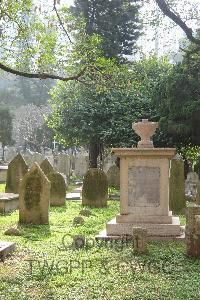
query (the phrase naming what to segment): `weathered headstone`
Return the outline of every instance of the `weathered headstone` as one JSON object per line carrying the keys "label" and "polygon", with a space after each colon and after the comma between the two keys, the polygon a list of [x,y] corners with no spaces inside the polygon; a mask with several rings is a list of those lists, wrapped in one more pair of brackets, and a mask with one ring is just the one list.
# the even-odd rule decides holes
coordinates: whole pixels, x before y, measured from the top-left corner
{"label": "weathered headstone", "polygon": [[19,193],[19,189],[20,181],[28,171],[28,167],[26,164],[24,159],[21,154],[19,154],[9,163],[8,167],[6,183],[6,185],[5,189],[6,193],[12,193],[17,194]]}
{"label": "weathered headstone", "polygon": [[65,174],[68,178],[71,174],[71,169],[70,156],[66,154],[59,154],[57,159],[57,163],[56,170],[60,173]]}
{"label": "weathered headstone", "polygon": [[80,155],[75,158],[75,167],[74,174],[77,176],[82,176],[80,177],[84,176],[88,169],[89,165],[89,157],[86,155]]}
{"label": "weathered headstone", "polygon": [[140,227],[133,227],[133,242],[134,250],[139,253],[145,254],[148,253],[147,242],[147,229]]}
{"label": "weathered headstone", "polygon": [[5,183],[6,182],[7,174],[8,166],[0,166],[0,183]]}
{"label": "weathered headstone", "polygon": [[21,182],[20,186],[19,205],[19,222],[26,224],[49,224],[49,215],[50,193],[50,187],[51,185],[49,181],[42,171],[38,164],[36,162],[30,170],[24,177]]}
{"label": "weathered headstone", "polygon": [[197,185],[197,189],[196,200],[196,204],[200,205],[200,180]]}
{"label": "weathered headstone", "polygon": [[117,189],[121,188],[120,187],[120,172],[119,168],[115,165],[114,165],[110,167],[106,175],[107,175],[108,181],[108,185]]}
{"label": "weathered headstone", "polygon": [[199,181],[199,178],[197,173],[193,172],[189,172],[187,175],[187,178],[185,182],[185,194],[189,196],[195,197],[197,192],[197,185]]}
{"label": "weathered headstone", "polygon": [[186,232],[185,230],[186,236],[186,241],[187,251],[187,255],[193,257],[200,257],[200,206],[195,205],[191,205],[191,206],[187,208],[186,213]]}
{"label": "weathered headstone", "polygon": [[174,213],[178,213],[182,212],[185,207],[185,202],[186,204],[185,197],[185,188],[184,167],[184,161],[183,161],[181,156],[177,154],[172,158],[171,163],[170,173],[169,184],[169,207]]}
{"label": "weathered headstone", "polygon": [[31,167],[35,162],[38,163],[40,165],[43,161],[45,159],[44,155],[41,154],[37,152],[34,152],[32,156],[32,158]]}
{"label": "weathered headstone", "polygon": [[107,175],[107,173],[110,168],[110,167],[115,166],[116,166],[116,162],[117,158],[115,155],[108,155],[108,156],[104,158],[103,165],[103,170]]}
{"label": "weathered headstone", "polygon": [[53,167],[47,158],[45,160],[44,159],[40,165],[40,167],[44,173],[46,175],[52,172],[54,172],[54,168]]}
{"label": "weathered headstone", "polygon": [[108,183],[106,174],[102,171],[102,170],[94,168],[90,168],[86,173],[84,177],[83,183],[82,194],[82,204],[84,205],[88,205],[92,207],[102,207],[107,206],[108,190]]}
{"label": "weathered headstone", "polygon": [[67,188],[64,177],[63,178],[62,174],[56,172],[52,172],[48,174],[47,177],[51,184],[50,195],[50,204],[56,206],[60,206],[65,205],[66,197],[66,190]]}

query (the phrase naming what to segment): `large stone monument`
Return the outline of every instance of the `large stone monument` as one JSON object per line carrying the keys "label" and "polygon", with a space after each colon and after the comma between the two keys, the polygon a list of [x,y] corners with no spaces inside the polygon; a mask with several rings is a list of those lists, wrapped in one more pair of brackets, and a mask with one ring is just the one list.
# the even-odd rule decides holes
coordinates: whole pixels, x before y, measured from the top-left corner
{"label": "large stone monument", "polygon": [[159,124],[151,122],[147,120],[142,120],[142,122],[134,123],[133,128],[137,134],[142,138],[139,142],[137,148],[116,148],[112,150],[120,159],[120,214],[114,219],[107,223],[106,230],[99,235],[99,238],[114,237],[126,235],[131,236],[133,227],[139,227],[146,228],[148,239],[166,239],[180,237],[181,231],[179,217],[174,217],[169,209],[169,176],[170,160],[175,154],[175,148],[154,148],[153,143],[150,138],[154,133]]}

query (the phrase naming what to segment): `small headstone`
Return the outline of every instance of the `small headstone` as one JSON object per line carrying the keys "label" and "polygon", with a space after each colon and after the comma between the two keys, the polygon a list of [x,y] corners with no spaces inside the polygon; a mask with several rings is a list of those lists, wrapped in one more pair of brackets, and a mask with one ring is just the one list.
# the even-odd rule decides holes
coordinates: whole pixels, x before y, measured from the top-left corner
{"label": "small headstone", "polygon": [[193,257],[200,257],[200,206],[194,204],[187,208],[186,213],[186,231],[185,229],[186,237],[186,241],[187,255]]}
{"label": "small headstone", "polygon": [[75,165],[74,174],[77,176],[82,176],[80,177],[84,176],[87,171],[89,167],[89,159],[88,155],[80,155],[75,158]]}
{"label": "small headstone", "polygon": [[92,207],[103,207],[107,206],[108,190],[108,183],[106,174],[101,170],[99,169],[94,168],[90,168],[86,173],[84,177],[83,183],[82,194],[82,204],[84,205],[88,205]]}
{"label": "small headstone", "polygon": [[79,249],[84,247],[86,242],[85,237],[81,235],[77,235],[73,237],[73,245],[74,247]]}
{"label": "small headstone", "polygon": [[6,183],[5,192],[8,193],[12,193],[17,194],[19,193],[19,189],[20,181],[28,171],[28,167],[25,162],[25,161],[20,153],[9,163],[8,167]]}
{"label": "small headstone", "polygon": [[82,209],[84,210],[81,210],[79,214],[83,216],[84,216],[88,217],[92,214],[90,210],[86,209]]}
{"label": "small headstone", "polygon": [[120,187],[120,172],[119,168],[115,165],[114,165],[110,167],[106,175],[107,175],[108,181],[108,185],[117,189],[121,188]]}
{"label": "small headstone", "polygon": [[30,170],[24,177],[20,185],[19,204],[19,222],[26,224],[49,224],[49,214],[50,192],[50,187],[51,185],[49,181],[42,171],[38,164],[36,162]]}
{"label": "small headstone", "polygon": [[65,205],[66,199],[66,190],[67,188],[64,177],[63,178],[62,174],[56,172],[52,172],[48,174],[47,177],[51,184],[50,195],[50,204],[56,206],[60,206]]}
{"label": "small headstone", "polygon": [[54,172],[54,168],[53,167],[47,158],[44,160],[43,161],[40,165],[40,167],[44,173],[46,175],[52,172]]}
{"label": "small headstone", "polygon": [[185,207],[185,202],[186,204],[185,197],[185,188],[184,167],[184,162],[181,156],[177,154],[171,161],[170,175],[169,182],[169,207],[173,212],[178,213],[182,212]]}
{"label": "small headstone", "polygon": [[40,165],[45,158],[44,155],[40,154],[42,153],[34,152],[32,156],[32,158],[31,167],[35,162],[38,163]]}
{"label": "small headstone", "polygon": [[78,216],[79,217],[75,217],[73,220],[73,225],[80,225],[84,224],[84,219],[82,217]]}
{"label": "small headstone", "polygon": [[4,232],[5,235],[14,236],[21,236],[21,233],[19,229],[14,227],[11,227]]}
{"label": "small headstone", "polygon": [[139,253],[145,254],[148,253],[147,242],[147,229],[140,227],[133,227],[133,242],[134,250]]}
{"label": "small headstone", "polygon": [[66,154],[59,154],[57,160],[57,164],[56,169],[59,173],[63,173],[64,174],[68,177],[71,175],[71,167],[70,156]]}
{"label": "small headstone", "polygon": [[8,242],[0,241],[0,261],[4,262],[6,257],[11,254],[11,253],[15,251],[16,245],[16,244],[12,242]]}

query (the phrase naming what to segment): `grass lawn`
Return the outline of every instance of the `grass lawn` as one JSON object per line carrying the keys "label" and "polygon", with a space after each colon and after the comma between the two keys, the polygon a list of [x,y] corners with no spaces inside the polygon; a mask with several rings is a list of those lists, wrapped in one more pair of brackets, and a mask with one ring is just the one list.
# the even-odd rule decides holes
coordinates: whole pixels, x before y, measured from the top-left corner
{"label": "grass lawn", "polygon": [[[18,211],[6,216],[0,215],[0,240],[13,241],[17,242],[17,250],[14,255],[7,259],[4,263],[0,262],[0,299],[4,300],[31,299],[70,299],[83,300],[98,299],[123,300],[144,299],[148,300],[161,299],[175,300],[180,299],[200,299],[200,259],[190,259],[185,256],[185,245],[181,242],[150,242],[149,247],[150,254],[143,256],[133,253],[131,242],[125,245],[119,244],[94,244],[94,235],[105,227],[105,223],[117,214],[119,210],[119,202],[109,201],[108,208],[98,209],[92,209],[91,217],[84,217],[85,223],[80,226],[73,227],[73,218],[78,215],[82,207],[80,201],[69,201],[64,208],[50,208],[50,226],[21,226],[22,236],[16,237],[4,236],[4,230],[18,223]],[[73,235],[85,235],[87,239],[87,247],[76,249],[71,246]]]}

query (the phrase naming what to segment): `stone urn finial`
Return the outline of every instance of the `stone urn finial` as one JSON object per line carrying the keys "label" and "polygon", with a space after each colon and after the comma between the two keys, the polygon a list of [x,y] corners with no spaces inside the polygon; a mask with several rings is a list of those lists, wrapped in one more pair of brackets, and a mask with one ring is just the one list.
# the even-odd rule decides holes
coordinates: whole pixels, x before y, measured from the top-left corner
{"label": "stone urn finial", "polygon": [[151,140],[151,138],[155,132],[155,131],[158,127],[158,122],[149,122],[148,119],[142,119],[142,122],[133,123],[132,126],[133,130],[135,131],[137,135],[139,135],[141,139],[138,143],[137,147],[140,148],[154,148],[153,143]]}

